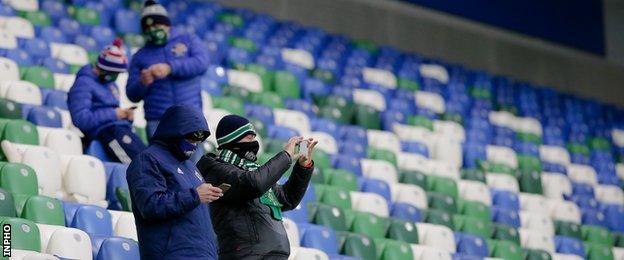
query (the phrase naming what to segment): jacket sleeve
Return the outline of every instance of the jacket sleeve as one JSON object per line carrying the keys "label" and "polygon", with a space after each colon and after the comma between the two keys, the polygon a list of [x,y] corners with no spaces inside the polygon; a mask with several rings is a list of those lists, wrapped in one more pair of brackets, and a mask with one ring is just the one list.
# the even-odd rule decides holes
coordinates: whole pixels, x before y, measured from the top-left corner
{"label": "jacket sleeve", "polygon": [[141,72],[142,68],[139,61],[140,54],[138,53],[133,56],[133,57],[130,63],[129,70],[129,76],[127,81],[126,90],[126,95],[130,101],[135,102],[140,102],[143,98],[147,92],[149,86],[144,86],[141,82]]}
{"label": "jacket sleeve", "polygon": [[290,156],[284,151],[272,158],[264,165],[253,171],[249,171],[241,169],[231,164],[218,161],[209,155],[205,155],[197,164],[198,168],[206,181],[214,186],[218,186],[223,183],[227,183],[232,186],[218,201],[239,203],[260,197],[263,194],[276,184],[283,174],[289,169],[291,162]]}
{"label": "jacket sleeve", "polygon": [[148,221],[164,221],[180,217],[200,205],[200,200],[197,191],[193,188],[177,191],[172,190],[167,187],[165,178],[159,170],[157,164],[158,162],[147,154],[143,154],[134,160],[128,170],[127,179],[134,206],[142,218]]}
{"label": "jacket sleeve", "polygon": [[301,201],[304,196],[311,178],[312,174],[314,168],[306,168],[302,166],[298,163],[295,163],[292,173],[288,180],[282,185],[277,185],[275,192],[278,199],[281,204],[283,204],[282,210],[285,211],[291,210],[297,207],[297,206]]}
{"label": "jacket sleeve", "polygon": [[89,130],[100,126],[106,123],[118,120],[116,113],[114,108],[102,108],[94,109],[92,106],[92,93],[89,88],[88,84],[92,84],[87,80],[78,78],[68,93],[68,108],[70,112],[73,124],[81,130]]}
{"label": "jacket sleeve", "polygon": [[189,57],[169,60],[168,63],[171,67],[171,76],[185,78],[198,76],[204,74],[207,70],[209,62],[209,57],[207,47],[198,37],[194,35],[190,35],[190,43],[189,49],[190,53]]}

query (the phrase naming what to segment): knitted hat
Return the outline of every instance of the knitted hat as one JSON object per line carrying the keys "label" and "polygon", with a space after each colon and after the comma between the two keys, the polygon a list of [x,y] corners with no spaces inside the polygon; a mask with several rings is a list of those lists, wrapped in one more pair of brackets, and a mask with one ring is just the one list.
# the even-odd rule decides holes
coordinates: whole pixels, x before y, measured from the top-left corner
{"label": "knitted hat", "polygon": [[122,73],[127,71],[128,60],[126,56],[125,51],[123,47],[123,42],[120,38],[116,38],[111,45],[106,46],[101,52],[97,60],[96,66],[105,71]]}
{"label": "knitted hat", "polygon": [[249,134],[256,134],[254,130],[252,125],[248,119],[235,115],[227,115],[220,120],[217,127],[216,132],[217,143],[220,148],[227,144],[237,142]]}
{"label": "knitted hat", "polygon": [[154,0],[146,0],[142,11],[141,26],[144,31],[145,31],[147,27],[156,24],[160,24],[170,26],[171,24],[167,11],[164,7]]}

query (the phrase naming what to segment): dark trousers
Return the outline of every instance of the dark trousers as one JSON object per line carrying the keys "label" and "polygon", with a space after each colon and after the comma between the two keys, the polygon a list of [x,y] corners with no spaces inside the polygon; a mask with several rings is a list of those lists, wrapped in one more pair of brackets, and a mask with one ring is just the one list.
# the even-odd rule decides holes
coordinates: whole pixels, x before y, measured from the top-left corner
{"label": "dark trousers", "polygon": [[146,148],[140,137],[133,133],[131,127],[127,125],[112,125],[101,130],[97,139],[101,142],[110,157],[117,160],[128,165],[136,155]]}

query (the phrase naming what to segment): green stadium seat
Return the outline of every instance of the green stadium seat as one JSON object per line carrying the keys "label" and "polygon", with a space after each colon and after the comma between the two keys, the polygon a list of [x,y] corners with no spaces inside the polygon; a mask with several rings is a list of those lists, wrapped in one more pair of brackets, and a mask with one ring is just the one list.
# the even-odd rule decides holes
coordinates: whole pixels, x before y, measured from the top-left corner
{"label": "green stadium seat", "polygon": [[269,138],[265,139],[264,138],[263,143],[265,152],[273,155],[278,153],[284,150],[284,141],[279,140],[267,139]]}
{"label": "green stadium seat", "polygon": [[424,222],[432,224],[442,225],[454,230],[455,226],[453,220],[453,215],[447,212],[439,210],[432,209],[428,209],[426,210],[422,210],[422,214],[424,215]]}
{"label": "green stadium seat", "polygon": [[485,239],[490,238],[493,229],[491,221],[485,221],[478,218],[460,215],[454,215],[454,223],[457,230],[462,232],[471,234],[483,237]]}
{"label": "green stadium seat", "polygon": [[449,195],[436,192],[428,192],[427,195],[429,208],[434,209],[440,210],[453,214],[457,213],[457,206],[455,200],[452,196]]}
{"label": "green stadium seat", "polygon": [[520,245],[520,239],[518,231],[514,228],[503,224],[494,224],[494,231],[492,237],[493,239],[509,241],[516,244]]}
{"label": "green stadium seat", "polygon": [[463,117],[461,114],[455,113],[450,113],[446,112],[448,113],[444,113],[441,115],[441,119],[445,121],[450,121],[455,122],[461,125],[463,125]]}
{"label": "green stadium seat", "polygon": [[256,52],[257,48],[256,44],[251,40],[246,38],[240,37],[230,37],[228,41],[230,45],[234,47],[243,49],[251,53]]}
{"label": "green stadium seat", "polygon": [[124,34],[123,37],[124,43],[130,47],[136,48],[140,48],[144,46],[145,44],[145,40],[143,36],[139,34],[127,33],[128,34]]}
{"label": "green stadium seat", "polygon": [[327,178],[327,184],[332,186],[336,186],[350,191],[359,191],[356,175],[348,171],[339,169],[335,169],[327,168],[325,171]]}
{"label": "green stadium seat", "polygon": [[2,98],[0,98],[0,118],[9,119],[21,119],[22,117],[22,105],[18,103]]}
{"label": "green stadium seat", "polygon": [[541,162],[539,158],[534,156],[526,155],[519,155],[517,156],[518,162],[518,169],[522,172],[541,172],[543,171]]}
{"label": "green stadium seat", "polygon": [[[223,92],[224,96],[226,97],[235,98],[239,99],[241,102],[246,101],[251,101],[253,94],[251,91],[242,87],[233,86],[225,85],[227,86],[223,87]],[[213,101],[213,106],[216,106],[214,102],[216,101],[214,99]],[[224,98],[224,97],[219,98],[221,99]],[[220,99],[215,99],[218,101]]]}
{"label": "green stadium seat", "polygon": [[388,238],[409,243],[418,243],[418,231],[414,223],[407,221],[399,219],[391,219],[390,222],[387,233],[387,238]]}
{"label": "green stadium seat", "polygon": [[36,196],[31,196],[27,199],[23,208],[21,212],[21,217],[32,221],[38,223],[42,224],[57,225],[65,226],[65,216],[64,212],[63,207],[60,201],[56,199],[44,196],[34,195]]}
{"label": "green stadium seat", "polygon": [[7,122],[4,128],[3,139],[16,143],[25,144],[35,145],[39,145],[39,140],[37,128],[31,123],[27,121],[23,120],[12,120]]}
{"label": "green stadium seat", "polygon": [[99,55],[99,53],[97,52],[91,51],[87,53],[89,63],[93,63],[96,62]]}
{"label": "green stadium seat", "polygon": [[14,217],[17,215],[16,210],[15,203],[13,195],[9,192],[3,189],[0,189],[0,216],[5,217]]}
{"label": "green stadium seat", "polygon": [[272,84],[273,84],[274,74],[272,71],[270,71],[265,67],[261,65],[257,64],[249,64],[245,66],[246,70],[254,73],[258,75],[261,79],[263,85],[263,89],[264,91],[269,90]]}
{"label": "green stadium seat", "polygon": [[376,247],[377,255],[377,259],[384,260],[410,260],[414,259],[413,253],[409,244],[405,242],[388,239],[374,239]]}
{"label": "green stadium seat", "polygon": [[518,110],[516,106],[512,105],[507,105],[501,104],[503,105],[499,105],[498,108],[499,111],[505,111],[510,113],[514,115],[518,115]]}
{"label": "green stadium seat", "polygon": [[494,162],[477,160],[477,162],[481,170],[487,173],[497,173],[506,174],[512,176],[516,178],[518,177],[518,172],[514,169],[504,164]]}
{"label": "green stadium seat", "polygon": [[384,238],[386,234],[387,229],[389,220],[387,219],[370,213],[354,211],[353,214],[353,219],[350,230],[353,232],[366,235],[373,238]]}
{"label": "green stadium seat", "polygon": [[329,227],[337,231],[348,231],[347,222],[346,224],[345,214],[343,210],[339,207],[323,204],[317,204],[315,212],[313,219],[313,223]]}
{"label": "green stadium seat", "polygon": [[381,129],[381,121],[380,117],[379,112],[372,107],[363,105],[357,105],[355,110],[355,114],[353,123],[357,125],[361,126],[367,129]]}
{"label": "green stadium seat", "polygon": [[327,106],[323,107],[320,107],[319,111],[319,115],[320,117],[330,119],[339,123],[346,124],[350,124],[351,122],[351,118],[352,114],[353,113],[348,110],[344,110],[338,107],[334,106]]}
{"label": "green stadium seat", "polygon": [[569,143],[567,147],[569,152],[572,153],[582,154],[586,156],[588,156],[590,155],[590,151],[589,147],[584,144],[578,143]]}
{"label": "green stadium seat", "polygon": [[527,260],[551,260],[552,258],[551,254],[544,250],[534,249],[528,249],[524,248],[523,251],[524,259]]}
{"label": "green stadium seat", "polygon": [[282,97],[287,98],[300,98],[301,94],[300,85],[298,80],[296,76],[290,72],[286,71],[279,71],[275,72],[273,89],[276,93]]}
{"label": "green stadium seat", "polygon": [[7,218],[2,220],[1,224],[3,225],[7,224],[11,225],[11,245],[12,249],[30,250],[40,252],[41,248],[40,235],[39,230],[36,224],[30,220],[18,218]]}
{"label": "green stadium seat", "polygon": [[331,169],[321,169],[315,166],[312,175],[311,182],[315,184],[325,184],[328,182],[327,179],[325,172]]}
{"label": "green stadium seat", "polygon": [[492,95],[491,91],[485,88],[475,86],[471,88],[470,91],[471,96],[477,99],[486,100],[490,100]]}
{"label": "green stadium seat", "polygon": [[576,223],[563,221],[555,221],[556,233],[557,235],[570,237],[575,238],[581,240],[583,239],[583,235],[581,229],[581,225],[580,225]]}
{"label": "green stadium seat", "polygon": [[351,256],[359,257],[364,260],[376,260],[377,256],[376,247],[372,238],[362,234],[351,233],[347,232],[338,232],[339,241],[345,241],[342,243],[342,253]]}
{"label": "green stadium seat", "polygon": [[273,92],[262,92],[258,93],[253,93],[251,96],[251,101],[256,104],[264,105],[273,108],[284,108],[284,104],[282,98],[277,93]]}
{"label": "green stadium seat", "polygon": [[372,54],[374,54],[378,49],[377,45],[373,42],[369,40],[361,39],[354,39],[353,42],[355,48],[366,50]]}
{"label": "green stadium seat", "polygon": [[452,179],[446,177],[436,176],[431,175],[427,177],[427,191],[437,192],[451,196],[456,199],[458,195],[458,190],[457,183]]}
{"label": "green stadium seat", "polygon": [[463,215],[480,219],[480,220],[488,222],[491,221],[491,212],[489,207],[481,202],[475,201],[469,201],[460,199],[457,201],[458,213]]}
{"label": "green stadium seat", "polygon": [[533,143],[538,145],[542,143],[542,139],[540,136],[530,133],[525,133],[520,132],[516,133],[516,138],[520,141],[526,142]]}
{"label": "green stadium seat", "polygon": [[233,114],[244,116],[245,114],[244,105],[242,100],[238,98],[234,97],[221,97],[221,98],[213,100],[213,103],[214,107],[223,109]]}
{"label": "green stadium seat", "polygon": [[339,207],[343,209],[351,209],[352,205],[351,198],[348,190],[337,187],[326,186],[324,189],[323,195],[321,201],[323,203]]}
{"label": "green stadium seat", "polygon": [[[259,153],[257,157],[257,163],[261,165],[263,165],[271,159],[274,155],[273,153]],[[314,175],[313,178],[314,180]]]}
{"label": "green stadium seat", "polygon": [[121,187],[117,187],[115,191],[115,193],[117,197],[118,198],[123,210],[131,212],[132,210],[132,206],[129,189]]}
{"label": "green stadium seat", "polygon": [[373,159],[379,160],[383,160],[391,163],[395,166],[397,166],[397,159],[395,153],[391,151],[387,150],[370,147],[369,147],[367,152],[368,154],[368,158]]}
{"label": "green stadium seat", "polygon": [[420,187],[424,189],[428,188],[427,187],[427,176],[423,173],[415,171],[401,171],[399,172],[400,176],[400,181],[401,183],[412,184]]}
{"label": "green stadium seat", "polygon": [[409,79],[399,78],[397,83],[398,87],[398,88],[405,89],[409,90],[416,91],[420,89],[420,86],[418,82],[410,80]]}
{"label": "green stadium seat", "polygon": [[593,226],[583,225],[581,228],[582,235],[585,242],[596,244],[599,244],[607,246],[613,246],[614,240],[612,234],[605,228],[597,226]]}
{"label": "green stadium seat", "polygon": [[55,85],[53,74],[48,68],[39,66],[34,66],[30,67],[23,68],[21,72],[23,80],[31,82],[38,86],[43,88],[54,89]]}
{"label": "green stadium seat", "polygon": [[332,84],[335,82],[335,78],[333,74],[329,71],[324,70],[320,69],[315,69],[311,71],[310,75],[315,78],[316,78],[328,84]]}
{"label": "green stadium seat", "polygon": [[523,252],[521,248],[518,244],[508,241],[503,241],[489,240],[488,245],[492,250],[492,257],[502,258],[506,260],[524,260]]}
{"label": "green stadium seat", "polygon": [[315,166],[323,169],[327,168],[331,168],[331,163],[330,156],[325,152],[319,150],[315,150],[314,155],[313,153],[313,158]]}
{"label": "green stadium seat", "polygon": [[607,138],[597,137],[596,137],[589,139],[588,143],[590,148],[590,149],[595,150],[609,151],[611,150],[611,146],[609,140],[605,139]]}
{"label": "green stadium seat", "polygon": [[218,20],[222,22],[230,24],[236,27],[241,27],[245,25],[244,21],[242,17],[236,14],[230,13],[220,13],[218,16]]}
{"label": "green stadium seat", "polygon": [[148,139],[146,129],[143,127],[141,127],[133,126],[133,132],[139,136],[139,137],[143,142],[146,146],[148,143]]}
{"label": "green stadium seat", "polygon": [[34,195],[38,195],[38,183],[36,174],[34,170],[29,166],[24,164],[18,163],[7,163],[1,168],[0,173],[0,186],[1,188],[14,194]]}
{"label": "green stadium seat", "polygon": [[410,125],[416,126],[428,129],[428,130],[433,131],[433,121],[426,117],[418,115],[414,116],[409,116],[407,119],[407,123]]}
{"label": "green stadium seat", "polygon": [[20,13],[20,16],[31,22],[34,26],[39,26],[41,27],[53,25],[52,24],[50,17],[44,12],[40,11],[25,11]]}
{"label": "green stadium seat", "polygon": [[482,170],[474,168],[476,169],[462,169],[461,172],[461,178],[465,180],[470,180],[477,181],[485,183],[486,181],[485,173]]}
{"label": "green stadium seat", "polygon": [[522,172],[518,180],[521,192],[538,194],[542,194],[542,187],[541,176],[540,172],[536,171],[533,171],[529,172]]}
{"label": "green stadium seat", "polygon": [[81,23],[80,24],[93,26],[100,25],[100,17],[99,13],[95,10],[90,8],[78,7],[76,8],[72,6],[72,7],[68,8],[71,15],[72,13],[77,22]]}
{"label": "green stadium seat", "polygon": [[584,243],[584,245],[586,252],[587,256],[586,260],[613,260],[614,258],[613,252],[611,247],[612,246],[608,245],[593,243]]}

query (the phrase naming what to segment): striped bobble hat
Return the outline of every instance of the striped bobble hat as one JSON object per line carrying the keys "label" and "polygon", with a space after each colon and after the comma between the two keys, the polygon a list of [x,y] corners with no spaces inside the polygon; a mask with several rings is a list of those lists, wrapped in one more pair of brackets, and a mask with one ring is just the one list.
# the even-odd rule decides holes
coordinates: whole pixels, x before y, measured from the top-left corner
{"label": "striped bobble hat", "polygon": [[219,149],[222,149],[224,145],[237,142],[249,134],[256,134],[252,125],[249,120],[243,117],[235,115],[227,115],[220,120],[216,130],[216,134],[217,142]]}
{"label": "striped bobble hat", "polygon": [[97,67],[105,71],[122,73],[127,71],[128,61],[125,51],[123,47],[123,42],[120,38],[116,38],[111,45],[106,46],[101,52],[97,60]]}
{"label": "striped bobble hat", "polygon": [[168,16],[167,10],[160,4],[154,0],[146,0],[142,11],[141,26],[144,32],[148,26],[156,24],[161,24],[169,26],[172,24]]}

